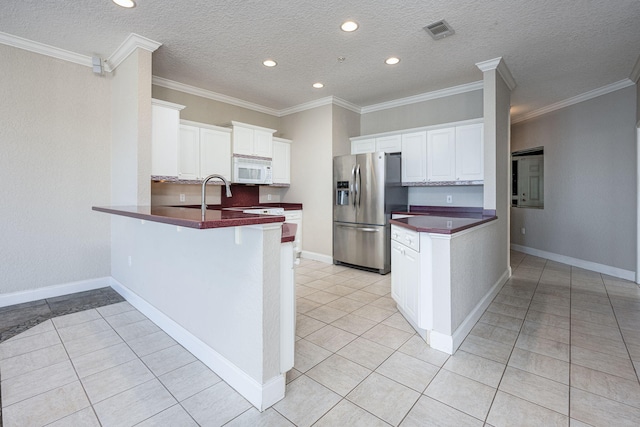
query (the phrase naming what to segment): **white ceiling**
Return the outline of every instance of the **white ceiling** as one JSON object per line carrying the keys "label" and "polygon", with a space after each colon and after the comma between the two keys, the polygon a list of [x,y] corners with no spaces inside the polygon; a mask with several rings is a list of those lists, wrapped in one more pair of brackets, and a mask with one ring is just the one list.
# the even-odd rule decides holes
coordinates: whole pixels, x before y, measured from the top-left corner
{"label": "white ceiling", "polygon": [[[0,17],[0,31],[84,55],[108,58],[132,32],[164,44],[153,55],[153,75],[279,110],[331,96],[337,97],[362,107],[481,80],[482,76],[475,63],[503,56],[517,84],[512,96],[513,114],[517,116],[628,78],[640,53],[640,0],[450,0],[296,0],[137,0],[137,7],[129,10],[118,7],[109,0],[74,1],[66,0],[4,0]],[[425,25],[444,18],[457,32],[452,36],[436,42],[422,29]],[[338,26],[346,19],[356,20],[361,26],[355,33],[343,33]],[[400,65],[386,66],[383,61],[391,55],[401,57]],[[271,69],[261,65],[265,58],[274,58],[279,65]],[[319,90],[310,86],[318,80],[326,86]]]}

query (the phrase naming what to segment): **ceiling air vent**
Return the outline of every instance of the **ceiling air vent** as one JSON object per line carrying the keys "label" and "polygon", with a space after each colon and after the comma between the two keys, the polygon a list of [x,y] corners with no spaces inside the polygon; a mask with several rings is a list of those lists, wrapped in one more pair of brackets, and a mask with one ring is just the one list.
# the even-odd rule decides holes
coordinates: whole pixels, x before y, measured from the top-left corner
{"label": "ceiling air vent", "polygon": [[434,40],[438,40],[454,34],[455,32],[451,26],[444,20],[441,20],[424,27],[424,29]]}

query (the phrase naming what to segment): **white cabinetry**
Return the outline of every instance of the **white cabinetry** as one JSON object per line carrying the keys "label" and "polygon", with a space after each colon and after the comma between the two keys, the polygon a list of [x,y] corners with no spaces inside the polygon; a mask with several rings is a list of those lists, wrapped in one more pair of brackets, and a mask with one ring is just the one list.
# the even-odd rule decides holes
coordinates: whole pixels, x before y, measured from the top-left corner
{"label": "white cabinetry", "polygon": [[455,148],[456,136],[455,128],[446,128],[427,131],[427,181],[455,181]]}
{"label": "white cabinetry", "polygon": [[286,222],[296,224],[297,226],[295,238],[294,243],[294,256],[299,257],[302,250],[302,210],[291,210],[289,211],[285,211]]}
{"label": "white cabinetry", "polygon": [[390,135],[372,138],[356,139],[351,139],[351,154],[357,154],[373,152],[386,152],[390,153],[401,152],[402,148],[401,142],[402,138],[402,134],[396,134],[394,135]]}
{"label": "white cabinetry", "polygon": [[483,161],[484,159],[483,136],[483,123],[475,124],[456,127],[456,180],[467,181],[484,180],[484,175]]}
{"label": "white cabinetry", "polygon": [[151,175],[160,176],[178,176],[178,165],[177,161],[179,138],[180,111],[186,107],[161,100],[152,99],[152,160]]}
{"label": "white cabinetry", "polygon": [[261,127],[238,122],[232,121],[232,140],[233,154],[268,158],[272,158],[273,154],[272,139],[276,130]]}
{"label": "white cabinetry", "polygon": [[274,137],[273,140],[272,174],[272,184],[290,184],[290,166],[291,162],[290,157],[291,143],[293,141]]}
{"label": "white cabinetry", "polygon": [[483,146],[483,123],[427,131],[428,182],[480,181],[484,179],[483,162],[484,155]]}
{"label": "white cabinetry", "polygon": [[402,169],[402,183],[415,182],[425,183],[427,179],[427,131],[417,132],[402,134],[401,145],[402,143],[402,155],[401,159]]}
{"label": "white cabinetry", "polygon": [[420,234],[412,230],[392,225],[391,230],[391,252],[392,276],[391,295],[398,305],[399,309],[402,313],[413,326],[426,331],[432,329],[433,322],[431,310],[432,304],[432,297],[430,292],[423,284],[421,273],[422,258],[420,244]]}
{"label": "white cabinetry", "polygon": [[180,130],[180,137],[178,155],[178,175],[179,179],[194,180],[201,179],[211,174],[219,174],[231,180],[231,146],[230,129],[216,126],[186,121],[181,121]]}

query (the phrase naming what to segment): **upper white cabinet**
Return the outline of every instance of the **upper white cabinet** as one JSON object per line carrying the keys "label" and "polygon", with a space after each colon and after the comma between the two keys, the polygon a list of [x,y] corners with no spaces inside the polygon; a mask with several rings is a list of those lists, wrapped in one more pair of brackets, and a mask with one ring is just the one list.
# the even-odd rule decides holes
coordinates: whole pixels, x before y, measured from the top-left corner
{"label": "upper white cabinet", "polygon": [[243,123],[232,121],[232,148],[233,154],[269,158],[273,158],[273,146],[272,142],[273,134],[276,130],[261,127]]}
{"label": "upper white cabinet", "polygon": [[178,176],[178,165],[177,161],[179,137],[180,115],[180,111],[185,108],[184,106],[160,100],[152,99],[152,161],[151,174],[158,176]]}
{"label": "upper white cabinet", "polygon": [[402,148],[402,134],[396,134],[394,135],[390,135],[372,138],[355,138],[351,140],[351,154],[357,154],[373,152],[388,152],[390,153],[401,152]]}
{"label": "upper white cabinet", "polygon": [[272,180],[273,184],[290,184],[290,171],[291,159],[290,154],[292,141],[280,138],[273,137],[272,175]]}
{"label": "upper white cabinet", "polygon": [[180,138],[178,154],[178,175],[180,179],[194,180],[201,179],[211,174],[219,174],[231,180],[231,130],[227,128],[181,120],[180,131]]}
{"label": "upper white cabinet", "polygon": [[374,152],[376,151],[375,138],[366,138],[368,139],[354,140],[351,141],[351,154],[358,154]]}
{"label": "upper white cabinet", "polygon": [[483,141],[483,124],[479,123],[435,130],[427,132],[428,182],[480,181],[484,179],[483,160],[484,156]]}
{"label": "upper white cabinet", "polygon": [[401,162],[402,170],[402,183],[416,183],[414,182],[425,183],[427,180],[427,132],[424,131],[402,134],[401,142],[402,150]]}
{"label": "upper white cabinet", "polygon": [[446,128],[427,131],[427,181],[453,181],[457,178],[455,176],[456,162],[455,154],[456,134],[455,128]]}
{"label": "upper white cabinet", "polygon": [[456,180],[467,181],[484,180],[484,167],[483,127],[483,123],[474,124],[456,127]]}

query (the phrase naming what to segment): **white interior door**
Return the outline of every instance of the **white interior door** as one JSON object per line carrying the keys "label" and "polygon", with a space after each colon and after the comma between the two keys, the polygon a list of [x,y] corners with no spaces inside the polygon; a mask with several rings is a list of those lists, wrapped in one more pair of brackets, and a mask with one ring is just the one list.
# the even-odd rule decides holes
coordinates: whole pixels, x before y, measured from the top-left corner
{"label": "white interior door", "polygon": [[543,207],[544,195],[543,156],[529,156],[518,159],[518,206],[525,207]]}

